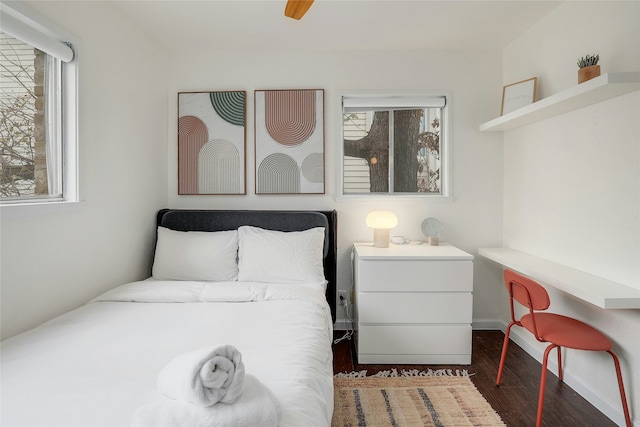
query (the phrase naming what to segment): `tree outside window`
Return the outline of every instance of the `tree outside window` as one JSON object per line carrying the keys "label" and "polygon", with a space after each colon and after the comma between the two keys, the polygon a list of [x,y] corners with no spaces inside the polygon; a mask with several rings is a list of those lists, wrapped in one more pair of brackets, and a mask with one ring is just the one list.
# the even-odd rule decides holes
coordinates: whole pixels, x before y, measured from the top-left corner
{"label": "tree outside window", "polygon": [[46,102],[45,98],[46,92],[45,88],[47,55],[34,47],[3,33],[0,33],[0,198],[49,195],[47,171],[46,148],[45,111]]}
{"label": "tree outside window", "polygon": [[399,194],[443,194],[442,169],[442,144],[441,133],[445,104],[444,97],[439,97],[434,103],[439,105],[420,107],[388,107],[372,106],[376,103],[384,104],[385,99],[372,101],[365,98],[361,101],[365,106],[361,107],[349,105],[343,109],[343,142],[344,146],[343,173],[343,193],[360,194],[372,193]]}

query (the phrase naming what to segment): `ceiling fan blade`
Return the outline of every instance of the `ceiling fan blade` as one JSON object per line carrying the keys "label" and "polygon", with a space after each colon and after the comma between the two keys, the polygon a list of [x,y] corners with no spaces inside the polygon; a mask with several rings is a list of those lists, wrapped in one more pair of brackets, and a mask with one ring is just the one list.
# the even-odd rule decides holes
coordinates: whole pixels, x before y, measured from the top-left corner
{"label": "ceiling fan blade", "polygon": [[312,4],[314,0],[288,0],[285,10],[285,16],[298,20],[300,20],[308,10]]}

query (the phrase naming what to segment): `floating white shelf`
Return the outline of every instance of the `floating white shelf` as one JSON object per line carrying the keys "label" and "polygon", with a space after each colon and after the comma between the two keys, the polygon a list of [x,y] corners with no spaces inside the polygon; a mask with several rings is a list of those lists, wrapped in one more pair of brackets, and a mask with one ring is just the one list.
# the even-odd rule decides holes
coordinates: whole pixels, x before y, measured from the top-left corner
{"label": "floating white shelf", "polygon": [[479,255],[491,260],[540,282],[544,286],[550,286],[604,309],[640,309],[640,289],[635,289],[559,264],[515,250],[507,248],[479,248]]}
{"label": "floating white shelf", "polygon": [[640,72],[620,72],[616,73],[607,73],[571,88],[538,101],[480,125],[480,131],[502,131],[512,129],[546,119],[631,92],[640,90]]}

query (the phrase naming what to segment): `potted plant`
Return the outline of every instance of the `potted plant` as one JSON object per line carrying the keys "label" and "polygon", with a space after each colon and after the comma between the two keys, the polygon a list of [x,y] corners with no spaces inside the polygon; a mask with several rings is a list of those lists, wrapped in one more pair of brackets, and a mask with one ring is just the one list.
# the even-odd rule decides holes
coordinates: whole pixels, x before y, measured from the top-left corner
{"label": "potted plant", "polygon": [[600,69],[600,65],[597,64],[599,60],[599,53],[594,55],[587,55],[581,58],[580,59],[577,64],[579,66],[578,75],[578,84],[582,83],[596,77],[600,76],[601,72]]}

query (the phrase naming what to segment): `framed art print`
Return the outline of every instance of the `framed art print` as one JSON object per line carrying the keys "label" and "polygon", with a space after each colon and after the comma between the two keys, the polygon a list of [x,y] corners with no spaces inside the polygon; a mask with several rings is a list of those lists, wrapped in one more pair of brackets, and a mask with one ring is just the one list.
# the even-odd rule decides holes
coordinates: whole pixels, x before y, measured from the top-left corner
{"label": "framed art print", "polygon": [[324,178],[324,91],[319,88],[309,90],[263,90],[255,91],[255,166],[256,194],[321,194],[325,193]]}
{"label": "framed art print", "polygon": [[178,92],[178,195],[205,195],[246,194],[246,175],[245,171],[246,155],[246,91],[221,91],[217,92]]}
{"label": "framed art print", "polygon": [[501,116],[533,103],[535,102],[537,81],[537,76],[529,79],[507,85],[503,87],[503,91],[501,112]]}

